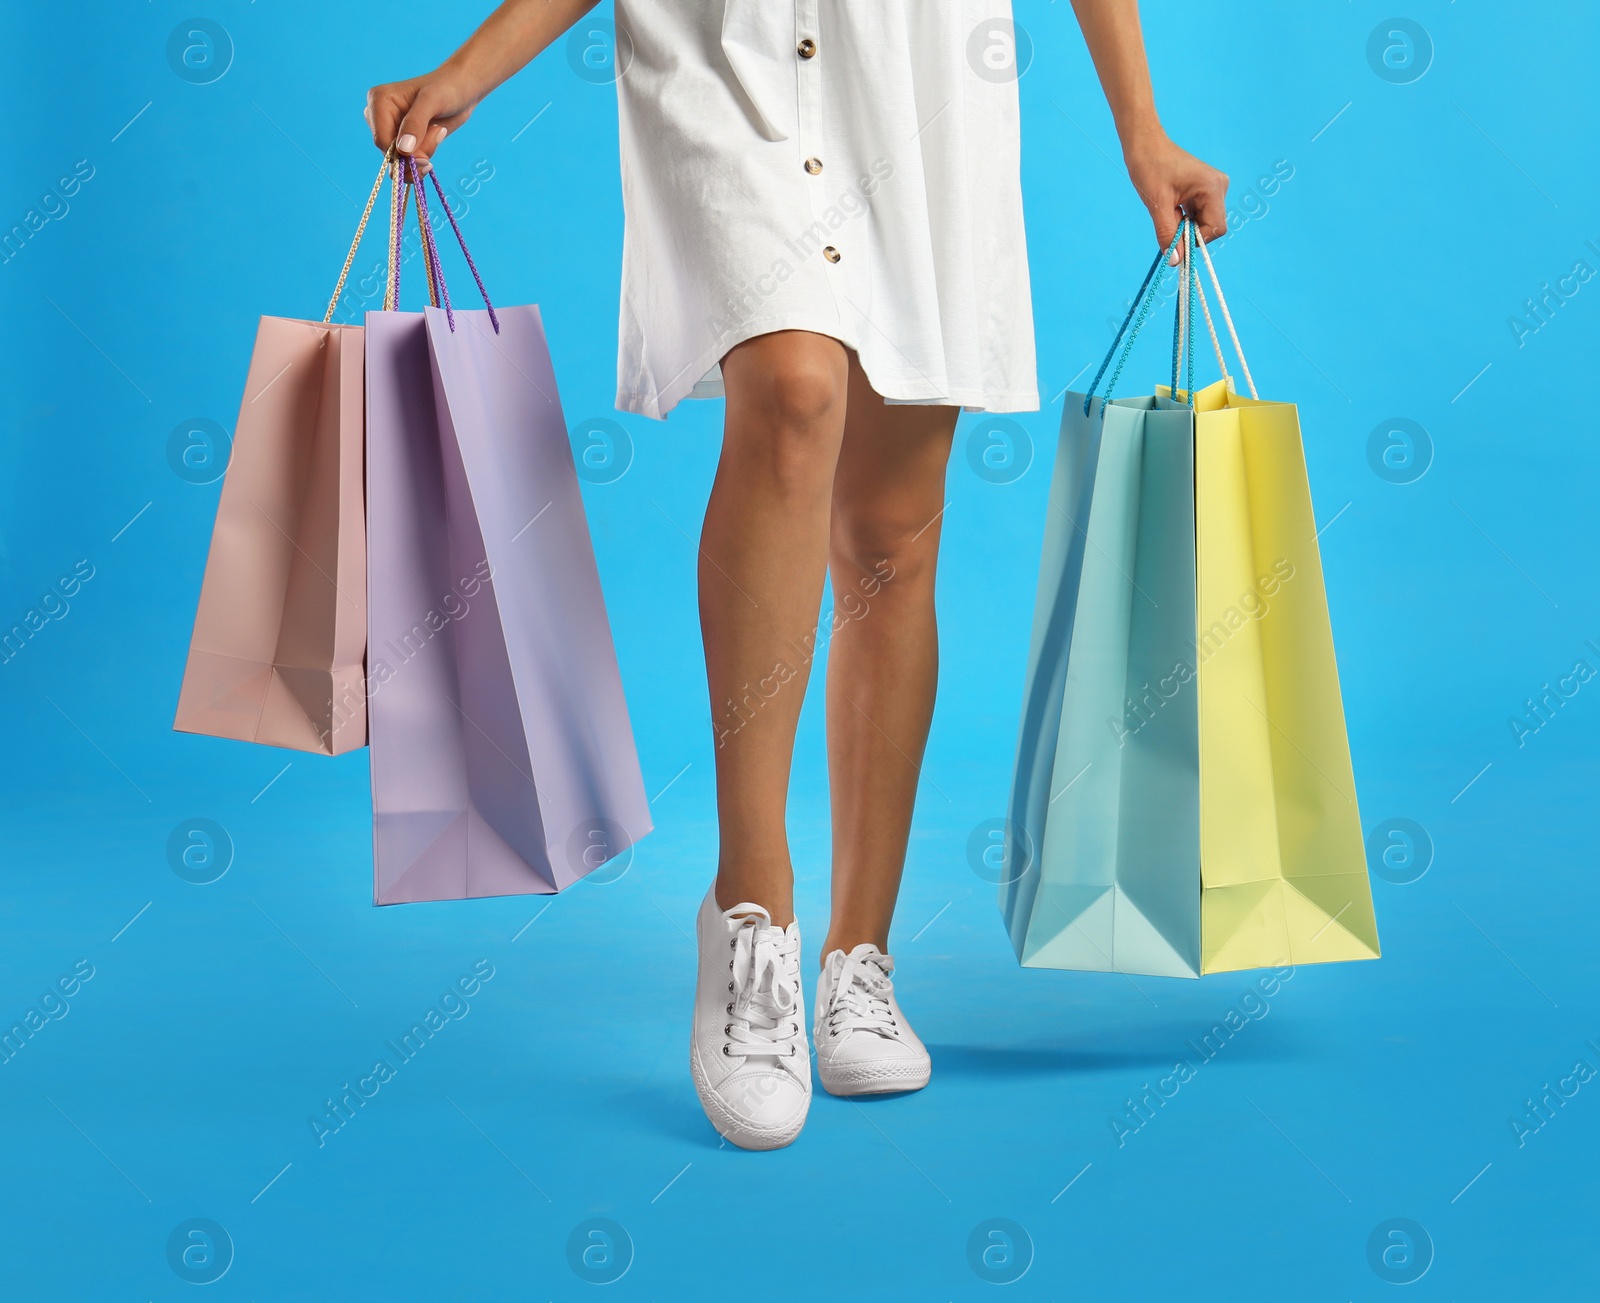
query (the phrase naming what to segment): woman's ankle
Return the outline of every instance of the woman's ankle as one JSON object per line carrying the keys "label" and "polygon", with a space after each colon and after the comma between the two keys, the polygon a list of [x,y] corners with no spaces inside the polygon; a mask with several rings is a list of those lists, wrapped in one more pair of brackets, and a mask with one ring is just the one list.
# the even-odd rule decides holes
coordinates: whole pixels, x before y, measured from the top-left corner
{"label": "woman's ankle", "polygon": [[757,904],[767,911],[775,927],[786,928],[794,919],[792,875],[786,883],[772,875],[738,874],[719,869],[715,883],[714,894],[718,907],[725,911],[743,904]]}
{"label": "woman's ankle", "polygon": [[888,954],[887,935],[869,927],[834,926],[828,933],[818,955],[819,963],[825,964],[827,956],[837,949],[849,954],[857,945],[866,943],[876,946],[882,954]]}

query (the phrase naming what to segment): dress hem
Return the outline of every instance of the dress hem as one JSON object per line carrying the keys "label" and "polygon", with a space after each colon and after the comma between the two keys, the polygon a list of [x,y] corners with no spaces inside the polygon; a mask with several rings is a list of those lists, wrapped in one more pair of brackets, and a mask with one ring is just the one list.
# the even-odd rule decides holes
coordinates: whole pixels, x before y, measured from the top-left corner
{"label": "dress hem", "polygon": [[[704,376],[737,345],[758,336],[792,329],[828,336],[860,356],[860,349],[836,324],[787,316],[748,323],[728,334],[696,362],[684,367],[679,376],[691,373],[695,376],[686,387],[674,382],[662,390],[628,390],[619,385],[614,406],[620,411],[664,421],[684,398],[723,398],[720,384],[710,385],[700,392],[695,392]],[[887,394],[863,359],[862,366],[873,389],[891,405],[958,406],[969,412],[1027,412],[1041,409],[1037,390],[992,392],[962,388],[943,393],[917,392],[914,384],[891,384],[886,387],[901,391]]]}

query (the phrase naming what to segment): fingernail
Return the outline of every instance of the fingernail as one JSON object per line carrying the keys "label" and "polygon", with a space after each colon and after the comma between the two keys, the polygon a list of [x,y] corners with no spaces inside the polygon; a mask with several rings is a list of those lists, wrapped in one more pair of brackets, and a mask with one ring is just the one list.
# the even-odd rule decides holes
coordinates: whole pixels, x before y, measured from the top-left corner
{"label": "fingernail", "polygon": [[439,140],[442,140],[448,133],[448,128],[440,127],[439,130]]}
{"label": "fingernail", "polygon": [[431,170],[431,162],[424,160],[419,163],[419,171],[424,175],[428,174]]}
{"label": "fingernail", "polygon": [[417,141],[415,136],[409,133],[399,137],[397,143],[397,147],[400,152],[409,154],[415,150]]}

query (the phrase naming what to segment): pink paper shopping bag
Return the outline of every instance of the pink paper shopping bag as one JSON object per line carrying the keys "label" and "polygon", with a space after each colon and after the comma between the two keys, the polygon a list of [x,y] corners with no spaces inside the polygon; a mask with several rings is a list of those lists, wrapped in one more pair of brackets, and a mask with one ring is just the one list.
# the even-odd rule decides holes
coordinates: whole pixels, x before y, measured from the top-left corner
{"label": "pink paper shopping bag", "polygon": [[216,518],[174,725],[177,730],[337,755],[366,744],[367,728],[362,678],[366,636],[363,480],[363,330],[330,321],[383,178],[380,172],[324,320],[261,318]]}

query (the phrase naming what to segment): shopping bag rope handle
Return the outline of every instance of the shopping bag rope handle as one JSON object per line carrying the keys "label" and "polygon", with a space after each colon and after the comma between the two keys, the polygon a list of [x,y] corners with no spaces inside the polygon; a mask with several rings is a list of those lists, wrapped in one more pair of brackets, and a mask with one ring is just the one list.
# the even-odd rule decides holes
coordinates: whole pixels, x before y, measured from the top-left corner
{"label": "shopping bag rope handle", "polygon": [[[482,297],[495,332],[499,334],[500,324],[482,278],[470,253],[456,218],[438,181],[436,174],[430,171],[427,175],[432,181],[441,206],[451,226]],[[424,243],[431,283],[437,286],[438,295],[442,299],[450,330],[455,331],[455,318],[435,243],[431,238],[425,238]],[[431,228],[425,184],[417,169],[414,157],[408,155],[403,157],[408,188],[415,185],[417,198],[419,225],[431,232]]]}
{"label": "shopping bag rope handle", "polygon": [[425,193],[419,185],[417,191],[419,206],[419,231],[425,233],[427,246],[433,251],[432,256],[424,260],[424,267],[430,303],[435,309],[441,305],[441,282],[436,272],[438,265],[436,242],[436,235],[430,222],[422,220],[420,214],[420,205]]}
{"label": "shopping bag rope handle", "polygon": [[405,214],[410,202],[410,189],[403,179],[401,164],[397,158],[393,165],[394,173],[391,191],[390,222],[387,245],[387,262],[385,295],[383,307],[385,311],[397,311],[400,295],[401,272],[403,264],[401,256]]}
{"label": "shopping bag rope handle", "polygon": [[396,229],[400,221],[400,209],[402,197],[398,160],[393,160],[390,164],[392,181],[390,195],[389,227],[386,239],[386,262],[384,296],[382,306],[384,311],[394,311],[397,301],[397,264],[395,255]]}
{"label": "shopping bag rope handle", "polygon": [[346,257],[323,319],[324,323],[330,323],[368,223],[374,205],[394,156],[394,150],[392,145],[385,155],[359,221],[357,230]]}
{"label": "shopping bag rope handle", "polygon": [[1231,379],[1215,328],[1207,299],[1197,273],[1194,282],[1194,292],[1199,301],[1208,333],[1212,343],[1222,380],[1231,386]]}
{"label": "shopping bag rope handle", "polygon": [[[1182,229],[1182,224],[1164,251],[1158,253],[1148,270],[1134,301],[1130,306],[1086,394],[1084,405],[1085,416],[1089,415],[1096,390],[1126,333],[1127,339],[1102,399],[1102,410],[1108,405],[1135,338],[1149,314],[1153,301],[1152,282],[1159,286],[1158,272],[1176,248]],[[1129,334],[1130,322],[1133,330]]]}
{"label": "shopping bag rope handle", "polygon": [[[385,284],[384,309],[393,310],[398,304],[400,265],[395,253],[403,226],[405,213],[410,201],[411,182],[405,181],[403,190],[395,151],[392,145],[385,155],[362,212],[355,235],[347,254],[323,319],[324,323],[331,322],[385,179],[390,176],[394,177],[390,203],[390,248]],[[431,262],[427,268],[430,300],[435,307],[440,305]],[[432,229],[423,225],[422,233],[425,244],[431,243]]]}
{"label": "shopping bag rope handle", "polygon": [[[1204,240],[1196,231],[1195,239],[1219,302],[1219,307],[1253,399],[1258,399],[1258,394],[1212,261]],[[1213,328],[1212,331],[1213,344],[1216,349],[1220,366],[1222,363],[1222,353]],[[1208,329],[1211,325],[1208,308],[1206,313]],[[1227,371],[1223,364],[1223,374],[1226,379]],[[1198,274],[1195,281],[1198,287]],[[1202,290],[1202,305],[1204,299]]]}
{"label": "shopping bag rope handle", "polygon": [[1164,265],[1183,241],[1180,257],[1180,290],[1175,311],[1171,391],[1176,399],[1180,366],[1187,354],[1187,392],[1193,405],[1193,300],[1198,299],[1223,380],[1232,382],[1192,251],[1198,248],[1213,288],[1234,349],[1253,399],[1260,398],[1204,238],[1188,218],[1184,218],[1168,247],[1156,255],[1099,368],[1085,398],[1084,413],[1090,415],[1094,395],[1114,355],[1118,358],[1102,398],[1102,409],[1109,404],[1136,337],[1149,315],[1165,276]]}
{"label": "shopping bag rope handle", "polygon": [[[456,327],[429,217],[425,187],[412,156],[398,156],[392,145],[385,155],[370,192],[323,319],[324,323],[331,322],[386,176],[392,176],[388,261],[383,309],[394,310],[399,305],[401,260],[399,255],[406,214],[414,188],[430,303],[438,308],[442,297],[451,331]],[[500,328],[498,318],[460,228],[436,175],[431,174],[435,191],[483,298],[496,334]]]}
{"label": "shopping bag rope handle", "polygon": [[[393,164],[395,180],[391,192],[391,220],[389,240],[387,276],[384,311],[398,310],[401,296],[401,279],[405,258],[403,250],[405,219],[413,203],[413,184],[405,176],[399,159]],[[424,269],[429,301],[436,308],[440,306],[439,286],[435,274],[436,257],[429,257],[435,235],[431,223],[423,219],[419,210],[418,226],[420,246],[424,254]]]}
{"label": "shopping bag rope handle", "polygon": [[407,195],[415,188],[419,227],[424,255],[424,266],[430,293],[430,302],[437,307],[441,299],[451,331],[455,329],[453,310],[439,259],[431,220],[428,208],[425,183],[413,157],[407,155],[401,164],[405,172]]}
{"label": "shopping bag rope handle", "polygon": [[1185,390],[1187,405],[1194,407],[1194,360],[1193,337],[1194,325],[1191,298],[1191,285],[1198,283],[1192,255],[1193,251],[1194,227],[1192,222],[1186,219],[1180,223],[1181,256],[1180,261],[1180,285],[1175,305],[1171,379],[1168,392],[1175,402],[1179,394],[1178,381],[1180,369],[1187,357],[1187,372]]}
{"label": "shopping bag rope handle", "polygon": [[[385,311],[397,310],[400,299],[401,275],[404,261],[403,252],[404,227],[406,215],[412,204],[412,183],[400,179],[400,166],[397,161],[394,167],[396,179],[391,192],[390,223],[385,290],[383,305]],[[438,307],[440,302],[432,264],[426,256],[433,234],[428,224],[419,220],[419,234],[425,255],[424,263],[429,300],[433,307]]]}
{"label": "shopping bag rope handle", "polygon": [[[1198,248],[1205,262],[1235,350],[1253,399],[1259,397],[1213,265],[1198,226],[1191,223],[1184,260],[1188,268],[1180,311],[1189,314],[1187,337],[1190,351],[1188,374],[1188,393],[1193,394],[1193,300],[1198,299],[1222,379],[1231,391],[1232,379],[1211,314],[1207,297],[1199,275],[1198,266],[1193,260],[1193,249]],[[1176,394],[1178,360],[1182,355],[1182,343],[1175,345],[1175,360],[1171,390]],[[1175,332],[1179,326],[1175,319]]]}
{"label": "shopping bag rope handle", "polygon": [[1193,394],[1193,301],[1198,299],[1222,379],[1231,389],[1232,381],[1211,314],[1208,301],[1192,254],[1197,246],[1208,267],[1213,286],[1218,296],[1235,350],[1238,356],[1253,398],[1259,398],[1223,297],[1220,285],[1197,225],[1191,224],[1185,242],[1183,262],[1185,267],[1184,287],[1175,317],[1174,365],[1171,388],[1175,397],[1177,391],[1177,376],[1185,345],[1178,335],[1183,314],[1188,316],[1186,337],[1189,351],[1187,393]]}
{"label": "shopping bag rope handle", "polygon": [[[1194,248],[1200,248],[1204,258],[1204,241],[1197,227],[1191,223],[1184,250],[1184,281],[1174,325],[1174,363],[1170,390],[1176,397],[1178,373],[1186,348],[1188,353],[1187,392],[1192,395],[1194,388],[1194,325],[1193,321],[1194,301],[1198,302],[1219,368],[1220,377],[1231,391],[1232,380],[1214,323],[1206,294],[1193,258]],[[1251,379],[1252,398],[1257,396]],[[1215,287],[1216,278],[1213,266],[1212,279]],[[1236,333],[1233,337],[1236,349],[1238,344]],[[1242,350],[1238,356],[1243,363]]]}

